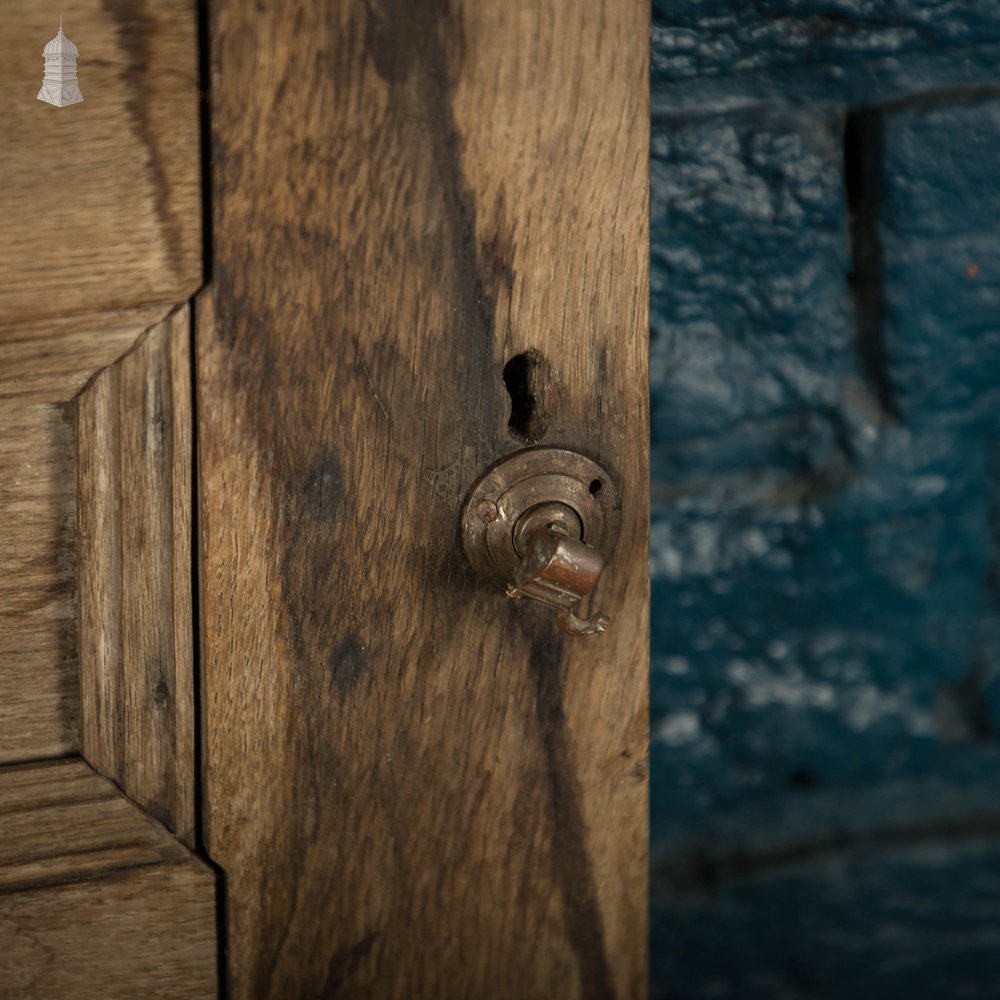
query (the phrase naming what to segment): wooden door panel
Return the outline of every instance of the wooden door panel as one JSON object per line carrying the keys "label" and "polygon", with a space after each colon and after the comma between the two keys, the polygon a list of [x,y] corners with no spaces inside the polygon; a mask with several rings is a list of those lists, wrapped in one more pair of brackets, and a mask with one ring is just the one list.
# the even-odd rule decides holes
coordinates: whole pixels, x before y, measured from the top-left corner
{"label": "wooden door panel", "polygon": [[7,318],[0,326],[0,401],[24,404],[41,403],[65,404],[73,400],[98,371],[112,364],[131,349],[147,330],[165,317],[169,309],[160,304],[116,311],[20,320]]}
{"label": "wooden door panel", "polygon": [[[201,280],[201,219],[196,24],[194,7],[184,0],[152,5],[81,0],[63,11],[66,29],[79,47],[83,103],[59,110],[35,99],[43,69],[42,48],[59,27],[54,15],[25,0],[4,7],[5,30],[0,48],[0,87],[9,97],[4,120],[4,154],[0,163],[0,393],[0,557],[0,763],[78,752],[81,747],[76,568],[76,489],[75,398],[94,374],[130,350],[146,329],[194,292]],[[186,830],[193,826],[193,806],[187,806]]]}
{"label": "wooden door panel", "polygon": [[134,349],[93,378],[76,402],[77,416],[79,543],[77,552],[82,749],[85,758],[190,847],[195,844],[195,743],[191,543],[193,453],[191,404],[190,311],[185,305],[146,332]]}
{"label": "wooden door panel", "polygon": [[[156,303],[174,304],[188,299],[202,278],[196,20],[190,0],[157,0],[156,4],[129,0],[79,0],[58,10],[26,0],[9,0],[4,6],[0,93],[4,94],[4,155],[0,163],[0,217],[5,221],[0,248],[0,317],[4,322],[36,316],[56,317]],[[66,32],[80,50],[79,76],[84,102],[66,109],[35,100],[43,75],[42,48],[56,33],[61,12]]]}
{"label": "wooden door panel", "polygon": [[[315,2],[254,6],[221,0],[212,5],[213,284],[196,303],[204,604],[205,830],[209,855],[226,870],[230,992],[235,996],[518,997],[641,996],[645,987],[646,809],[646,335],[647,4],[596,4]],[[623,537],[594,599],[614,620],[607,634],[585,639],[562,638],[544,610],[514,604],[470,573],[457,544],[463,494],[493,461],[523,446],[526,438],[580,449],[610,468],[624,497]],[[512,428],[503,367],[526,350],[542,356],[530,435]]]}
{"label": "wooden door panel", "polygon": [[75,330],[99,324],[102,332],[77,354],[85,360],[126,349],[122,357],[99,372],[72,399],[58,401],[83,381],[62,340],[52,336],[55,373],[47,384],[38,372],[47,359],[36,338],[7,339],[1,348],[9,356],[34,356],[29,392],[0,398],[0,501],[0,698],[0,749],[8,759],[36,759],[81,751],[104,778],[76,759],[0,768],[0,978],[13,995],[28,997],[209,997],[215,993],[215,875],[185,847],[195,845],[194,688],[191,543],[192,461],[190,311],[184,306],[136,337],[136,312],[85,320]]}
{"label": "wooden door panel", "polygon": [[74,461],[75,447],[72,418],[61,405],[45,402],[18,403],[0,399],[0,426],[4,437],[0,449],[0,550],[3,570],[0,574],[0,763],[73,753],[79,748],[79,682],[77,670],[75,611],[75,516]]}
{"label": "wooden door panel", "polygon": [[[67,32],[79,47],[83,103],[60,109],[35,100],[42,74],[41,48],[57,32],[58,15],[17,0],[5,5],[0,50],[0,82],[5,98],[0,175],[0,673],[0,763],[31,762],[0,768],[0,994],[22,997],[209,997],[216,993],[215,875],[187,846],[195,842],[194,728],[190,542],[192,437],[189,311],[180,307],[201,282],[199,138],[195,8],[185,0],[152,3],[77,0],[62,9]],[[78,758],[47,759],[82,752],[104,777]]]}
{"label": "wooden door panel", "polygon": [[[176,451],[169,460],[171,485],[155,483],[160,503],[173,505],[181,522],[190,517],[190,375],[188,369],[189,313],[184,309],[158,325],[163,306],[56,320],[34,320],[0,328],[0,556],[0,764],[80,752],[81,690],[86,708],[98,699],[99,677],[86,677],[81,687],[80,668],[90,672],[110,633],[109,615],[132,630],[155,627],[151,601],[141,605],[147,586],[126,586],[125,600],[134,603],[121,611],[122,598],[105,579],[122,566],[111,551],[93,549],[107,514],[126,504],[125,519],[138,527],[153,516],[151,501],[142,494],[141,464],[157,455],[133,445],[134,454],[116,454],[114,476],[97,486],[91,473],[119,422],[154,431]],[[162,541],[162,552],[152,552],[160,537],[128,550],[153,573],[175,565],[190,592],[190,528],[182,522],[176,535],[184,550],[171,554],[172,542]],[[98,421],[94,408],[109,380],[117,378],[116,358],[127,355],[138,340],[143,344],[120,365],[134,372],[132,398],[115,399],[115,412]],[[191,705],[192,655],[188,647],[183,675],[188,686],[156,712],[169,717],[175,705]],[[149,748],[132,747],[133,766],[161,756],[152,733],[145,733]],[[130,785],[121,768],[105,767],[92,742],[85,752],[107,774]],[[175,620],[185,637],[191,634],[190,597]],[[101,499],[98,491],[125,478],[125,495]],[[176,829],[193,830],[195,808],[190,800]],[[189,746],[182,785],[193,788],[193,751]],[[131,656],[136,673],[157,666],[149,657]],[[154,376],[167,377],[173,371],[173,391],[159,391]],[[148,406],[143,394],[148,382],[155,406]],[[169,350],[174,364],[154,361]],[[104,739],[114,739],[109,725]]]}
{"label": "wooden door panel", "polygon": [[29,1000],[73,997],[97,1000],[131,1000],[138,995],[165,998],[211,997],[216,992],[214,878],[212,871],[127,800],[113,785],[79,760],[70,759],[0,770],[0,995]]}
{"label": "wooden door panel", "polygon": [[[356,0],[257,5],[221,0],[211,6],[214,281],[196,303],[202,566],[204,844],[196,820],[190,523],[193,431],[186,300],[201,281],[195,9],[190,3],[80,0],[62,13],[80,53],[82,104],[59,110],[35,101],[48,16],[20,0],[7,12],[0,86],[33,94],[12,110],[0,178],[0,210],[8,224],[0,244],[0,597],[0,761],[32,760],[0,776],[0,969],[24,996],[209,995],[215,990],[214,878],[185,845],[203,846],[226,873],[227,980],[233,996],[642,996],[645,982],[646,788],[646,11],[641,3],[433,5]],[[457,519],[465,491],[492,462],[532,442],[576,448],[605,464],[624,498],[623,536],[593,600],[614,622],[603,637],[565,639],[543,609],[513,604],[470,572],[458,546]],[[508,361],[530,352],[536,374],[514,403],[502,378]],[[80,752],[105,778],[75,759],[40,764],[36,758]]]}

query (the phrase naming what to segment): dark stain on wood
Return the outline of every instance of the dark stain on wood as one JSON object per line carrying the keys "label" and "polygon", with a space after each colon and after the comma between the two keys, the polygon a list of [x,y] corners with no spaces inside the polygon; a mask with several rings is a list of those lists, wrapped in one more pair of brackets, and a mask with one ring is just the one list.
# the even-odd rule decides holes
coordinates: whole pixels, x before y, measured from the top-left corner
{"label": "dark stain on wood", "polygon": [[[142,447],[145,452],[152,444],[152,449],[158,460],[163,460],[163,456],[169,454],[171,429],[170,421],[165,412],[163,393],[163,383],[159,377],[147,382],[143,400],[143,422],[150,432],[142,437]],[[169,517],[171,512],[167,509],[162,516]]]}
{"label": "dark stain on wood", "polygon": [[391,85],[407,84],[415,67],[419,67],[421,58],[428,50],[430,35],[437,32],[437,3],[433,0],[419,0],[412,2],[405,0],[364,0],[367,13],[366,42],[376,70],[381,78]]}
{"label": "dark stain on wood", "polygon": [[155,671],[150,671],[151,676],[155,676],[157,672],[160,674],[152,688],[152,701],[155,707],[162,711],[170,709],[172,705],[172,698],[170,686],[162,672],[162,665]]}
{"label": "dark stain on wood", "polygon": [[146,10],[145,0],[103,0],[104,9],[114,19],[120,47],[130,58],[122,65],[119,74],[130,95],[125,106],[135,126],[136,132],[147,152],[146,165],[153,180],[154,204],[163,235],[164,242],[174,273],[180,275],[184,273],[183,224],[175,213],[170,180],[158,154],[158,142],[164,138],[151,121],[148,110],[150,43],[156,32],[156,25],[152,16]]}
{"label": "dark stain on wood", "polygon": [[353,945],[334,954],[331,959],[328,972],[319,995],[324,998],[337,996],[350,981],[359,963],[369,955],[378,937],[377,933],[372,932],[367,934]]}
{"label": "dark stain on wood", "polygon": [[[561,247],[551,205],[586,186],[588,175],[535,148],[535,129],[564,128],[563,113],[587,115],[567,102],[514,125],[511,138],[523,155],[511,195],[506,165],[489,156],[488,128],[476,112],[491,105],[498,70],[476,68],[533,35],[531,4],[509,15],[497,7],[501,38],[472,3],[391,0],[295,1],[253,11],[236,0],[213,1],[213,70],[226,80],[212,95],[215,227],[211,321],[198,331],[205,570],[206,849],[228,874],[232,996],[404,995],[527,997],[565,995],[638,995],[645,910],[602,882],[619,856],[633,883],[641,861],[634,847],[644,820],[635,794],[620,802],[628,848],[585,826],[584,795],[602,795],[605,744],[617,746],[641,696],[644,663],[630,646],[622,710],[605,731],[575,673],[566,698],[562,662],[589,664],[585,647],[563,651],[548,615],[532,646],[515,624],[525,613],[471,581],[455,535],[462,495],[487,466],[511,448],[502,365],[540,328],[538,349],[553,359],[577,348],[572,399],[590,396],[590,358],[602,331],[583,330],[562,342],[562,306],[584,317],[610,308],[573,282],[581,260],[610,276],[633,271],[639,258],[606,249],[642,237],[641,184],[628,176],[612,200],[594,195],[612,221],[610,238]],[[619,176],[622,103],[602,107],[599,133],[608,137],[610,188]],[[601,438],[600,414],[560,414],[561,444]],[[603,37],[559,0],[573,51],[590,51]],[[642,312],[615,302],[624,353],[642,344]],[[575,262],[546,295],[547,269],[530,255],[534,245]],[[535,272],[524,302],[514,299],[516,266],[527,255]],[[629,567],[641,629],[643,537]],[[529,65],[525,98],[544,104],[549,81]],[[630,359],[627,393],[644,393],[644,368]],[[246,739],[267,741],[261,760],[247,759]],[[621,396],[625,379],[617,362],[609,374]],[[608,439],[620,448],[627,439],[618,421]],[[603,648],[622,657],[621,632]],[[607,204],[636,207],[621,220]]]}
{"label": "dark stain on wood", "polygon": [[344,488],[339,460],[335,452],[331,452],[318,459],[306,474],[299,489],[293,484],[289,484],[288,493],[290,498],[294,498],[297,494],[301,501],[301,510],[311,520],[320,524],[326,524],[333,521],[344,498]]}
{"label": "dark stain on wood", "polygon": [[340,621],[335,603],[344,598],[344,566],[354,561],[351,553],[343,550],[353,542],[340,527],[348,521],[344,483],[339,460],[333,451],[325,450],[302,476],[296,476],[294,468],[286,468],[282,493],[284,552],[280,565],[281,596],[288,615],[289,632],[296,654],[296,673],[307,688],[320,682],[325,665],[332,688],[343,697],[353,686],[364,669],[364,652],[360,638],[352,632],[337,642]]}
{"label": "dark stain on wood", "polygon": [[615,996],[614,984],[606,953],[601,912],[587,844],[587,831],[582,809],[581,796],[563,702],[565,681],[562,663],[562,641],[539,630],[531,640],[531,671],[534,679],[538,728],[544,755],[547,784],[547,810],[552,839],[551,864],[553,875],[562,897],[568,939],[576,957],[580,973],[581,997],[596,1000]]}
{"label": "dark stain on wood", "polygon": [[145,807],[145,812],[168,830],[173,829],[175,821],[171,811],[166,805],[156,800],[147,803]]}
{"label": "dark stain on wood", "polygon": [[363,644],[357,634],[351,633],[336,646],[331,654],[329,663],[331,683],[336,691],[342,698],[349,694],[365,671],[368,665]]}
{"label": "dark stain on wood", "polygon": [[508,276],[509,269],[501,245],[477,246],[475,231],[477,205],[462,166],[462,145],[453,110],[451,88],[464,60],[465,43],[461,17],[438,0],[382,0],[365,0],[368,13],[367,37],[376,72],[391,86],[396,113],[417,120],[424,128],[416,132],[403,121],[399,123],[400,135],[412,146],[408,154],[423,160],[427,135],[430,140],[430,155],[441,201],[442,276],[452,283],[456,320],[452,333],[461,347],[456,368],[462,376],[455,401],[463,419],[471,411],[461,393],[477,392],[479,420],[475,422],[476,439],[487,437],[495,449],[494,434],[500,401],[489,375],[494,362],[493,331],[495,275]]}

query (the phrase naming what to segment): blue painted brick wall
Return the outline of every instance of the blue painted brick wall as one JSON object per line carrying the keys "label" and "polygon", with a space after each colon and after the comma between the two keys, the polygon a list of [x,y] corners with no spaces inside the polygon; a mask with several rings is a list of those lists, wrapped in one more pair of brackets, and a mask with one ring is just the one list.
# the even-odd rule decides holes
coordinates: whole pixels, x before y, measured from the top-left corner
{"label": "blue painted brick wall", "polygon": [[672,2],[654,2],[651,194],[652,251],[652,995],[681,998],[1000,997],[1000,149],[1000,2]]}

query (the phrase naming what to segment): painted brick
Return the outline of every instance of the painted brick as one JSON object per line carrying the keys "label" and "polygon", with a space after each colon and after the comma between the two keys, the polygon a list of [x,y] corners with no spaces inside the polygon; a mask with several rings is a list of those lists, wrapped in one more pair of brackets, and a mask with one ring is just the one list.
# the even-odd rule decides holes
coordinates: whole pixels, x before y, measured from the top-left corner
{"label": "painted brick", "polygon": [[760,100],[804,100],[860,106],[936,89],[989,85],[995,81],[1000,41],[1000,0],[784,0],[748,4],[727,0],[654,0],[652,63],[654,107],[717,108]]}
{"label": "painted brick", "polygon": [[998,3],[704,3],[654,2],[651,221],[652,580],[651,785],[653,872],[652,994],[685,997],[994,997],[999,977],[1000,805],[994,778],[1000,763],[1000,513],[998,433],[1000,369],[1000,102],[996,95],[1000,10]]}
{"label": "painted brick", "polygon": [[[799,461],[795,443],[786,441],[788,424],[809,423],[810,416],[836,407],[844,375],[851,363],[852,301],[844,278],[850,266],[841,165],[841,120],[836,116],[818,116],[791,108],[676,122],[654,131],[651,171],[653,232],[665,234],[651,250],[653,438],[661,450],[656,466],[657,478],[675,481],[679,470],[704,436],[726,434],[734,454],[722,455],[714,441],[711,458],[724,464],[747,464],[747,446],[769,453],[787,451],[787,462]],[[816,452],[815,437],[832,437],[828,426],[805,430],[810,455]],[[705,473],[703,454],[696,457],[698,475]]]}
{"label": "painted brick", "polygon": [[[838,852],[730,879],[726,884],[672,898],[660,897],[652,913],[653,936],[663,944],[654,957],[652,1000],[739,1000],[780,997],[801,1000],[885,1000],[905,997],[923,1000],[962,1000],[997,996],[996,955],[1000,948],[1000,850],[995,839],[973,839],[952,843],[924,842],[875,845],[859,851]],[[675,984],[668,990],[657,984],[664,980]]]}
{"label": "painted brick", "polygon": [[976,424],[988,438],[998,425],[998,374],[1000,367],[1000,242],[997,227],[1000,216],[1000,101],[995,98],[886,114],[883,129],[883,166],[879,236],[883,247],[885,331],[889,378],[906,424],[952,426],[958,434]]}

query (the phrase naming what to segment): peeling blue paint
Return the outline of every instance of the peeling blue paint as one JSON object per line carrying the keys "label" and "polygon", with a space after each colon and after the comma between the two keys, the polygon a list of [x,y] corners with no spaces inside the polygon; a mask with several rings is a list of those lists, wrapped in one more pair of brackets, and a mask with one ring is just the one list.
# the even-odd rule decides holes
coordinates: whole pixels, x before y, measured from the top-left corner
{"label": "peeling blue paint", "polygon": [[653,902],[652,995],[678,997],[989,997],[1000,979],[1000,786],[995,777],[1000,761],[1000,446],[1000,86],[1000,3],[678,3],[654,2],[651,198],[652,545],[653,604],[651,706]]}
{"label": "peeling blue paint", "polygon": [[766,0],[754,4],[723,0],[653,0],[652,69],[654,110],[665,107],[714,110],[761,100],[807,101],[818,104],[856,107],[902,99],[936,90],[995,87],[1000,43],[1000,2],[996,0],[790,0]]}

